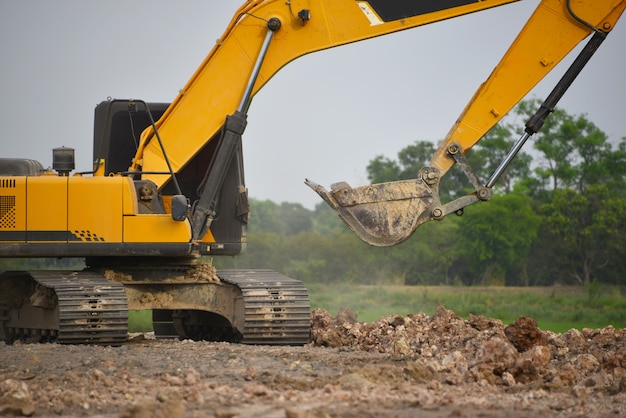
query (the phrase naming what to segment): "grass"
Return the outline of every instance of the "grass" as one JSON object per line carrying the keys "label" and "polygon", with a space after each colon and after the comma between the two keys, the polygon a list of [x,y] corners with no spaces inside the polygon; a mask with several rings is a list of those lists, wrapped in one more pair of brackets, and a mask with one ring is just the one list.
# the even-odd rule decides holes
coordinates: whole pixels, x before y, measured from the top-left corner
{"label": "grass", "polygon": [[129,313],[129,332],[149,332],[153,330],[152,323],[152,314],[150,310],[130,310]]}
{"label": "grass", "polygon": [[440,286],[402,286],[326,285],[314,284],[308,285],[312,308],[320,307],[335,315],[341,307],[346,307],[358,314],[359,320],[369,322],[374,321],[384,315],[395,314],[403,315],[421,312],[432,315],[440,304],[466,319],[469,313],[499,319],[506,324],[513,322],[520,316],[534,317],[541,329],[557,332],[565,332],[572,328],[602,328],[609,325],[619,328],[626,328],[626,289],[614,286],[603,286],[592,291],[581,286],[525,287],[462,287]]}
{"label": "grass", "polygon": [[[525,287],[463,287],[441,286],[404,286],[394,285],[378,286],[335,284],[331,285],[314,283],[308,285],[312,309],[323,308],[335,316],[341,307],[348,308],[358,314],[359,321],[372,322],[385,315],[394,314],[404,315],[421,312],[432,315],[441,304],[465,319],[471,314],[499,319],[506,324],[513,322],[520,316],[527,316],[535,319],[541,329],[561,333],[573,328],[581,330],[585,328],[602,328],[612,324],[615,328],[626,328],[626,288],[614,286],[603,286],[591,288],[579,286]],[[129,311],[129,332],[152,331],[151,311]]]}

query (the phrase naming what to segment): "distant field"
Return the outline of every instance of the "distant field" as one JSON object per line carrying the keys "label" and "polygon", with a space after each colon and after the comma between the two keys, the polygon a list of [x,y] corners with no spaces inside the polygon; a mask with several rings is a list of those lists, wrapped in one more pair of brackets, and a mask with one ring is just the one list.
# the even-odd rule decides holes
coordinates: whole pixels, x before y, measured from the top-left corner
{"label": "distant field", "polygon": [[[440,304],[464,318],[471,314],[499,319],[506,324],[513,322],[520,316],[527,316],[535,319],[541,329],[561,333],[573,328],[602,328],[612,324],[615,328],[626,328],[626,287],[608,286],[498,287],[407,286],[389,285],[383,286],[307,284],[309,291],[312,309],[323,308],[334,316],[343,306],[357,313],[360,321],[371,322],[385,315],[394,314],[404,315],[423,312],[431,316]],[[129,323],[130,332],[151,330],[151,311],[131,311]]]}
{"label": "distant field", "polygon": [[520,316],[527,316],[535,319],[541,329],[557,332],[565,332],[572,328],[602,328],[609,325],[619,328],[626,328],[626,287],[607,286],[497,287],[407,286],[322,285],[308,285],[312,308],[320,307],[335,315],[341,307],[346,307],[357,313],[360,321],[370,322],[390,313],[402,315],[421,312],[432,315],[440,304],[466,319],[469,313],[499,319],[506,324],[514,321]]}

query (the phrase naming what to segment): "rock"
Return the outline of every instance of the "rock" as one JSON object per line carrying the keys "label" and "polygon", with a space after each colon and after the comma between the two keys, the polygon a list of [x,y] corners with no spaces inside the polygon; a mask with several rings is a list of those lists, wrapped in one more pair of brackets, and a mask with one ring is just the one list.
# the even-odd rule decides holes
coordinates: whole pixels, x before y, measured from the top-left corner
{"label": "rock", "polygon": [[499,337],[493,337],[477,347],[474,357],[469,365],[470,372],[476,381],[485,380],[493,385],[500,380],[499,376],[513,366],[517,358],[517,351],[513,345],[508,341],[506,341]]}
{"label": "rock", "polygon": [[372,382],[360,374],[356,373],[350,373],[340,377],[339,381],[339,385],[342,389],[347,390],[351,390],[362,391],[368,389],[370,389],[375,386]]}
{"label": "rock", "polygon": [[504,385],[507,386],[514,386],[516,382],[515,379],[512,374],[508,372],[504,372],[502,375],[502,380]]}
{"label": "rock", "polygon": [[248,381],[255,379],[258,375],[258,370],[252,366],[248,366],[246,369],[246,373],[245,374],[244,379]]}
{"label": "rock", "polygon": [[401,337],[393,343],[393,352],[396,354],[407,355],[411,354],[411,350],[408,344],[405,339]]}
{"label": "rock", "polygon": [[130,406],[121,414],[121,418],[184,418],[187,409],[181,393],[176,390],[167,388],[160,391],[156,396],[156,400],[144,400]]}
{"label": "rock", "polygon": [[537,323],[534,319],[521,316],[512,324],[504,328],[504,333],[512,344],[516,347],[519,352],[524,352],[537,345],[547,345],[547,336],[537,327]]}
{"label": "rock", "polygon": [[25,382],[12,379],[6,379],[0,383],[0,415],[5,416],[7,415],[30,416],[35,413],[35,404],[32,398],[28,387]]}
{"label": "rock", "polygon": [[193,368],[189,368],[186,373],[184,379],[184,385],[187,386],[193,386],[197,385],[201,383],[201,377],[199,373]]}
{"label": "rock", "polygon": [[571,329],[563,335],[562,338],[569,352],[576,354],[583,352],[585,348],[586,344],[586,340],[583,334],[579,330],[575,329]]}
{"label": "rock", "polygon": [[395,328],[405,325],[405,320],[402,316],[396,315],[394,315],[388,319],[389,325]]}
{"label": "rock", "polygon": [[406,374],[409,378],[417,383],[425,383],[430,381],[433,377],[433,372],[420,360],[407,364],[404,370]]}
{"label": "rock", "polygon": [[470,313],[468,317],[467,323],[475,329],[482,331],[493,329],[501,328],[503,325],[501,321],[497,319],[487,318],[488,317],[474,315]]}

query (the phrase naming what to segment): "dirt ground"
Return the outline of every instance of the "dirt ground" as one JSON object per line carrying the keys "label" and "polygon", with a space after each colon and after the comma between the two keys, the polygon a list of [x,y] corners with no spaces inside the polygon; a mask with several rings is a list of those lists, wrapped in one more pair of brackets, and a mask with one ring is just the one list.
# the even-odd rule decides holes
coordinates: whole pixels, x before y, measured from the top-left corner
{"label": "dirt ground", "polygon": [[465,320],[442,307],[432,317],[424,314],[384,317],[373,323],[360,323],[352,312],[345,310],[333,317],[323,310],[313,311],[311,343],[304,347],[249,346],[224,343],[181,341],[156,341],[149,335],[137,335],[126,345],[120,347],[0,344],[0,416],[201,417],[270,417],[285,418],[344,417],[619,417],[626,416],[626,330],[616,330],[612,327],[555,334],[539,330],[532,319],[522,317],[507,327],[498,320],[472,316]]}

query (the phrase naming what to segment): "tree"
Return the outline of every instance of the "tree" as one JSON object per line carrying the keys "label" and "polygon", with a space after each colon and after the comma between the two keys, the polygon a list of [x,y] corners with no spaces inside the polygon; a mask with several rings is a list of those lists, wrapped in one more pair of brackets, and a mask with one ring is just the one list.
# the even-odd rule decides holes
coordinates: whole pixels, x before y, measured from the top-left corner
{"label": "tree", "polygon": [[489,203],[472,206],[471,210],[467,210],[461,225],[458,229],[456,251],[460,256],[459,260],[463,265],[464,276],[462,281],[467,284],[481,283],[486,284],[495,283],[511,285],[528,284],[525,267],[529,259],[530,250],[536,239],[541,219],[533,210],[530,197],[517,194],[510,194],[503,196],[495,196]]}
{"label": "tree", "polygon": [[609,178],[606,183],[613,194],[626,198],[626,137],[623,137],[617,147],[617,149],[610,153],[605,164],[609,174]]}
{"label": "tree", "polygon": [[368,166],[366,167],[368,179],[372,184],[377,183],[381,183],[398,180],[399,179],[401,170],[398,163],[382,155],[378,155],[373,160],[369,162]]}
{"label": "tree", "polygon": [[[550,180],[548,188],[552,191],[568,188],[573,188],[582,193],[587,185],[603,183],[615,172],[610,170],[613,151],[605,133],[583,115],[571,115],[560,109],[556,110],[549,116],[541,130],[536,134],[535,147],[540,153],[539,167],[535,170],[540,179]],[[516,112],[529,117],[539,105],[539,100],[521,102]]]}
{"label": "tree", "polygon": [[[561,125],[568,122],[572,117],[562,110],[557,108],[546,120],[541,130],[535,134],[534,141],[534,148],[539,151],[541,156],[539,164],[535,171],[544,184],[548,183],[552,185],[547,187],[553,191],[571,185],[575,176],[575,170],[572,166],[574,149],[574,143],[569,135],[564,135],[561,129]],[[516,112],[521,115],[529,117],[533,114],[540,105],[540,100],[521,101],[516,108]]]}
{"label": "tree", "polygon": [[626,222],[623,215],[626,208],[626,200],[616,197],[612,197],[608,188],[601,185],[587,186],[583,194],[571,189],[566,189],[556,193],[552,202],[544,205],[542,209],[545,216],[544,225],[558,241],[561,245],[563,253],[559,261],[568,275],[565,279],[573,279],[576,283],[587,284],[596,279],[600,279],[599,271],[610,266],[611,262],[623,263],[621,254],[626,243]]}
{"label": "tree", "polygon": [[605,133],[603,132],[592,123],[582,116],[574,117],[569,123],[564,124],[561,128],[565,135],[573,140],[577,154],[577,163],[575,167],[577,171],[576,188],[579,192],[583,192],[588,185],[599,184],[603,183],[608,178],[609,172],[607,163],[612,153],[611,146]]}
{"label": "tree", "polygon": [[400,171],[398,179],[401,180],[416,178],[420,169],[429,165],[430,160],[435,151],[435,147],[434,143],[427,141],[417,141],[414,143],[409,145],[398,152],[398,159],[400,167]]}
{"label": "tree", "polygon": [[404,283],[408,285],[450,285],[458,282],[458,278],[450,271],[456,259],[455,244],[459,223],[455,217],[449,217],[439,222],[430,222],[421,226],[415,234],[404,243],[394,248],[394,251],[387,256],[396,266],[400,268],[399,273],[405,276]]}
{"label": "tree", "polygon": [[366,168],[368,174],[368,178],[371,183],[379,183],[416,178],[420,169],[427,166],[435,150],[434,143],[427,141],[418,141],[409,145],[398,152],[398,160],[396,161],[380,155],[376,156],[368,165]]}
{"label": "tree", "polygon": [[250,231],[270,232],[287,235],[296,234],[303,231],[308,231],[312,229],[313,223],[311,212],[298,203],[290,203],[284,202],[279,205],[268,200],[262,201],[254,199],[250,199],[251,213],[249,225],[250,225]]}
{"label": "tree", "polygon": [[313,224],[311,212],[298,203],[291,203],[283,202],[280,206],[280,218],[285,225],[286,233],[289,235],[294,235],[306,231],[311,231]]}
{"label": "tree", "polygon": [[[492,128],[472,150],[467,157],[471,167],[475,170],[480,180],[486,183],[499,165],[504,159],[516,141],[513,135],[511,125],[499,124]],[[501,176],[495,187],[500,188],[507,194],[512,192],[516,182],[529,176],[532,159],[530,155],[520,151],[515,158]]]}
{"label": "tree", "polygon": [[262,201],[254,199],[250,199],[250,207],[249,232],[273,232],[283,234],[287,233],[286,226],[282,221],[280,214],[280,207],[274,202],[267,200]]}

